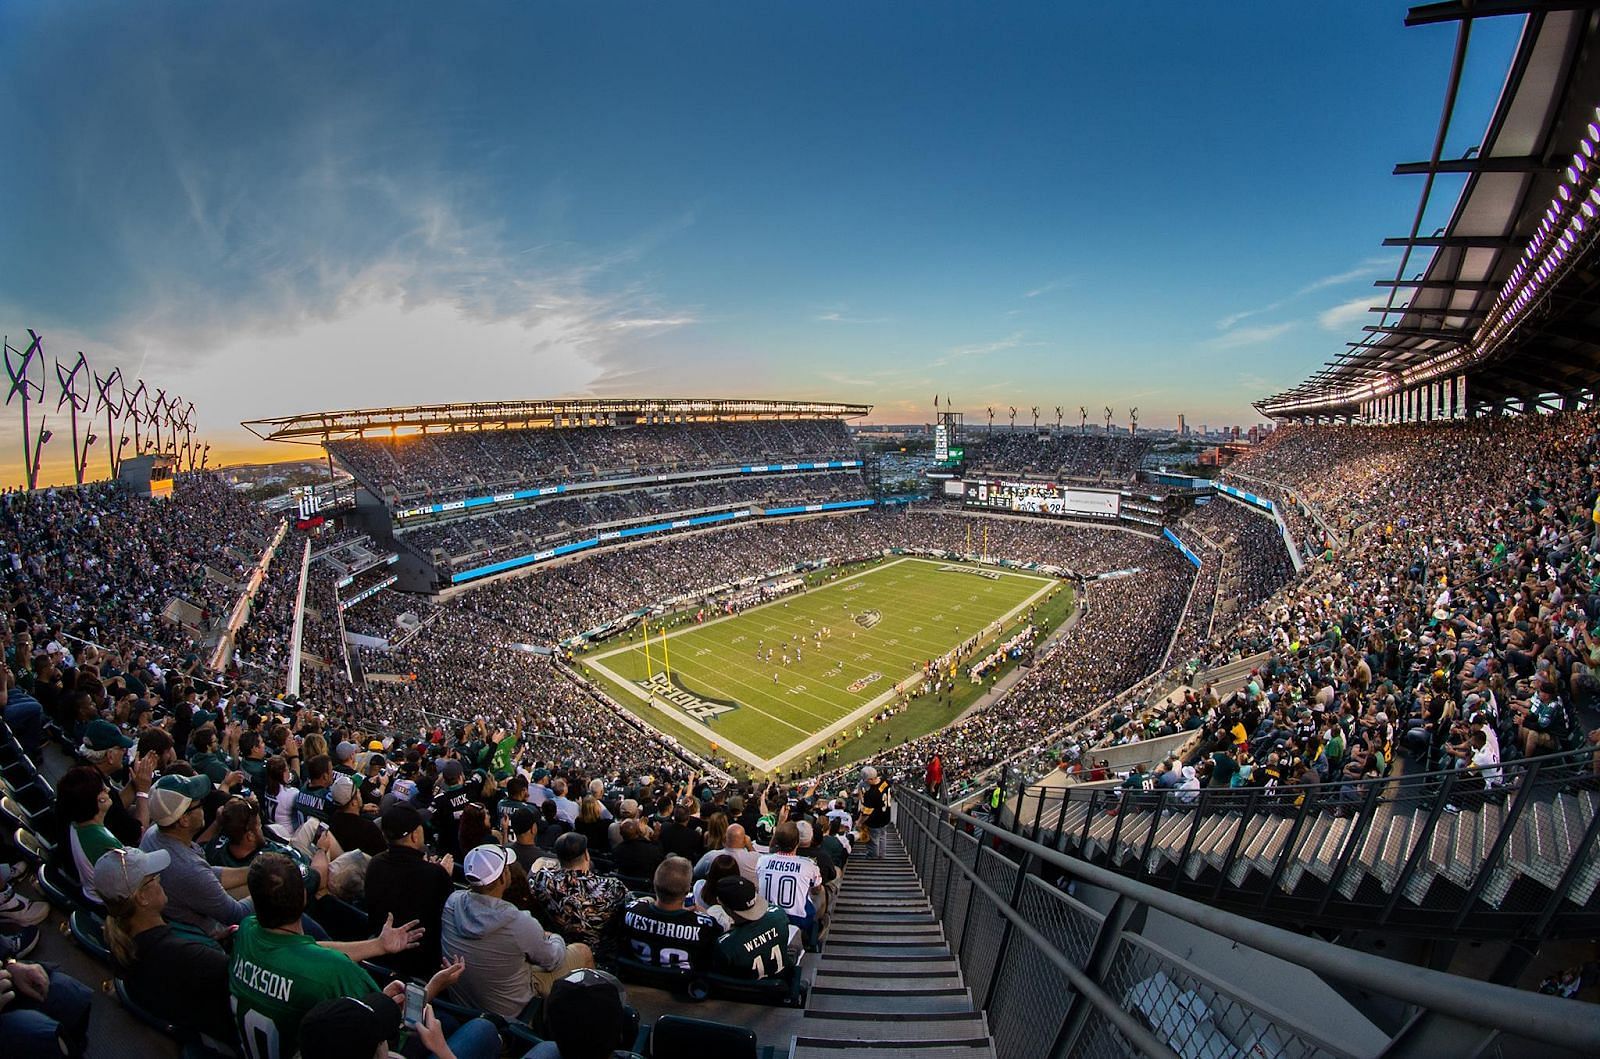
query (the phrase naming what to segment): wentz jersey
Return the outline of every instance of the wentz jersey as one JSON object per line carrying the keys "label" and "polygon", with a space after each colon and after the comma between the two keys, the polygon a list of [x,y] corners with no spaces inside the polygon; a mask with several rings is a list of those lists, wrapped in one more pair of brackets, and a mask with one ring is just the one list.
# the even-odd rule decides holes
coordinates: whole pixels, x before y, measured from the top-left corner
{"label": "wentz jersey", "polygon": [[786,970],[788,957],[786,948],[790,927],[788,916],[780,908],[772,907],[760,919],[753,922],[735,921],[734,926],[717,940],[715,947],[715,966],[719,972],[741,977],[760,979],[778,976]]}

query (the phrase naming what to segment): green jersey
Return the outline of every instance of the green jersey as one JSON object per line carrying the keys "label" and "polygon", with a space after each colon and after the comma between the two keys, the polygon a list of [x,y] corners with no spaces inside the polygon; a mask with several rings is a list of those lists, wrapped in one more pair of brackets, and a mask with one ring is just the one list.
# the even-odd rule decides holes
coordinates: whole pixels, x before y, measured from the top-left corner
{"label": "green jersey", "polygon": [[715,947],[715,969],[721,973],[758,979],[776,977],[787,969],[787,946],[790,924],[789,917],[781,908],[771,907],[761,918],[752,922],[735,921],[733,928],[718,938]]}
{"label": "green jersey", "polygon": [[85,823],[73,826],[80,846],[91,869],[101,856],[113,849],[120,848],[123,844],[102,824]]}
{"label": "green jersey", "polygon": [[267,930],[252,915],[246,918],[237,932],[230,962],[230,990],[234,1015],[248,1059],[291,1059],[299,1049],[298,1034],[302,1018],[320,1001],[345,996],[359,997],[378,991],[372,976],[342,953],[321,947],[308,935]]}
{"label": "green jersey", "polygon": [[213,751],[205,753],[197,754],[190,758],[190,763],[200,773],[207,776],[216,785],[221,785],[231,770],[229,759],[218,753]]}

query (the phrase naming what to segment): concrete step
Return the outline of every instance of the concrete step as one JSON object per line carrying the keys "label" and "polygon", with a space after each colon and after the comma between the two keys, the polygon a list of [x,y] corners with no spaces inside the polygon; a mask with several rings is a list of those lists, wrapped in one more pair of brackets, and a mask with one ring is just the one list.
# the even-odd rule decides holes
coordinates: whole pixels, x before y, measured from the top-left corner
{"label": "concrete step", "polygon": [[970,1047],[970,1042],[988,1040],[988,1029],[984,1017],[979,1013],[948,1012],[906,1016],[889,1021],[875,1015],[860,1016],[849,1013],[806,1011],[796,1039],[842,1041],[914,1042],[920,1045],[925,1042],[959,1043]]}
{"label": "concrete step", "polygon": [[817,973],[842,974],[870,966],[876,969],[871,973],[890,975],[928,973],[959,974],[959,965],[954,956],[938,956],[888,957],[877,955],[869,962],[850,956],[837,956],[829,949],[825,949],[817,963]]}
{"label": "concrete step", "polygon": [[1335,817],[1329,819],[1328,828],[1314,854],[1306,858],[1304,862],[1305,871],[1324,882],[1329,882],[1347,841],[1353,821],[1353,817]]}
{"label": "concrete step", "polygon": [[835,914],[829,918],[830,930],[861,931],[870,931],[885,925],[917,925],[931,927],[937,923],[931,912],[915,916],[897,916],[889,917],[864,913]]}
{"label": "concrete step", "polygon": [[[1591,848],[1582,868],[1580,868],[1567,898],[1579,907],[1587,905],[1600,881],[1600,840],[1596,840]],[[1583,790],[1576,793],[1576,817],[1586,825],[1600,810],[1600,795],[1593,791]]]}
{"label": "concrete step", "polygon": [[[840,1047],[834,1042],[825,1044],[797,1039],[791,1051],[791,1059],[885,1059],[897,1045],[890,1043],[871,1042]],[[905,1046],[909,1054],[919,1059],[993,1059],[994,1049],[986,1042],[979,1046],[943,1045],[930,1042],[926,1046],[914,1044]]]}
{"label": "concrete step", "polygon": [[[958,981],[934,979],[911,979],[904,982],[893,981],[878,976],[869,978],[836,979],[831,982],[818,981],[813,984],[810,995],[814,997],[840,996],[884,998],[889,999],[899,997],[922,998],[960,998],[970,1009],[971,1001],[970,991]],[[874,984],[880,988],[871,988]]]}
{"label": "concrete step", "polygon": [[830,935],[825,946],[823,955],[862,960],[897,960],[903,958],[948,958],[949,952],[942,937],[934,941],[877,941],[869,940],[855,941]]}
{"label": "concrete step", "polygon": [[973,1008],[970,992],[964,989],[957,992],[946,992],[933,995],[901,995],[862,994],[851,991],[828,990],[820,993],[814,990],[808,997],[806,1012],[867,1014],[882,1020],[897,1019],[908,1016],[945,1013],[971,1015]]}
{"label": "concrete step", "polygon": [[883,974],[881,969],[862,968],[852,972],[819,970],[812,983],[813,991],[820,988],[838,989],[859,994],[890,994],[935,995],[939,992],[964,989],[964,983],[959,974],[944,971],[904,972],[897,968],[892,975]]}

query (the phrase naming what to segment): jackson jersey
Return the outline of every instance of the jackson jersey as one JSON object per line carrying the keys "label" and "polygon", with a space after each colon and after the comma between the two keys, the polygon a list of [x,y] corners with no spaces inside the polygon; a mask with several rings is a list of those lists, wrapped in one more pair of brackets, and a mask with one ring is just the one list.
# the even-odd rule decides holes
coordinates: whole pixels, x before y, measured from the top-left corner
{"label": "jackson jersey", "polygon": [[360,997],[377,991],[377,985],[366,971],[342,953],[318,946],[314,938],[298,933],[285,933],[262,928],[255,916],[248,916],[238,930],[230,962],[230,992],[234,1015],[248,1059],[289,1059],[297,1053],[299,1026],[306,1013],[320,1001],[345,996]]}
{"label": "jackson jersey", "polygon": [[813,888],[822,886],[821,873],[816,861],[791,854],[772,853],[762,857],[757,866],[758,882],[763,898],[792,916],[803,919],[811,915],[810,896]]}

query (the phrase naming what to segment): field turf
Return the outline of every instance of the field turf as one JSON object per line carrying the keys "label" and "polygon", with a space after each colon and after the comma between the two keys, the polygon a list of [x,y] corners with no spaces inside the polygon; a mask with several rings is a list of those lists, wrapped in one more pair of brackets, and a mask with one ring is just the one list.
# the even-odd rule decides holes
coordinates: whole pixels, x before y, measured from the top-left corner
{"label": "field turf", "polygon": [[[993,639],[1024,623],[1028,610],[1053,593],[1069,591],[1055,579],[1024,572],[906,557],[886,561],[732,616],[680,622],[664,632],[652,627],[648,654],[637,632],[629,643],[600,650],[582,660],[615,688],[631,694],[623,703],[654,723],[667,718],[664,730],[685,729],[756,766],[767,770],[855,726],[895,696],[896,685],[921,673],[923,665],[980,632]],[[957,684],[967,684],[964,666]]]}

